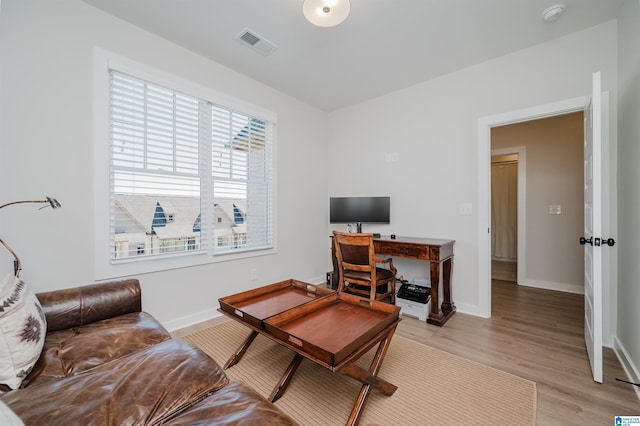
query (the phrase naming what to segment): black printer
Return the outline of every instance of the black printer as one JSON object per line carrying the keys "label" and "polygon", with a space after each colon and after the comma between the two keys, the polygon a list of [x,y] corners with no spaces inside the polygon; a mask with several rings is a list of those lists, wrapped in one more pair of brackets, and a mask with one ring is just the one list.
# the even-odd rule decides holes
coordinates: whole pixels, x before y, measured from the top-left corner
{"label": "black printer", "polygon": [[429,301],[430,297],[430,287],[415,285],[417,284],[403,283],[398,291],[397,296],[399,298],[416,302],[425,304]]}

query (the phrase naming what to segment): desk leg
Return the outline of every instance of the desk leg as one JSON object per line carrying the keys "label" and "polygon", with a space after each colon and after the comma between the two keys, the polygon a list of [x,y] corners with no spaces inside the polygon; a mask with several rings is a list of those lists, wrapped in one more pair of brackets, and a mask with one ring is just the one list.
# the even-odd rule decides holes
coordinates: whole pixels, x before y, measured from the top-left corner
{"label": "desk leg", "polygon": [[250,345],[259,333],[253,329],[243,343],[229,359],[224,366],[224,370],[234,365],[239,362]]}
{"label": "desk leg", "polygon": [[442,305],[442,309],[444,312],[445,316],[450,316],[456,309],[451,297],[451,276],[453,264],[453,258],[451,257],[444,261],[442,266],[443,268],[443,293],[444,299]]}
{"label": "desk leg", "polygon": [[285,372],[281,378],[279,382],[273,390],[269,398],[272,403],[278,400],[285,392],[290,382],[298,367],[303,359],[303,356],[297,353],[296,354]]}
{"label": "desk leg", "polygon": [[[380,388],[384,394],[389,395],[393,394],[398,387],[376,377],[380,369],[385,356],[390,344],[395,329],[394,327],[380,343],[368,372],[366,381],[375,383],[375,387]],[[347,423],[349,426],[358,424],[367,401],[372,385],[367,383],[362,386]],[[348,373],[343,373],[362,381],[360,378]]]}
{"label": "desk leg", "polygon": [[[441,326],[452,316],[456,309],[451,299],[451,283],[452,256],[442,262],[430,261],[431,296],[430,311],[427,321],[428,323]],[[439,305],[440,283],[442,283],[443,297],[442,307]]]}

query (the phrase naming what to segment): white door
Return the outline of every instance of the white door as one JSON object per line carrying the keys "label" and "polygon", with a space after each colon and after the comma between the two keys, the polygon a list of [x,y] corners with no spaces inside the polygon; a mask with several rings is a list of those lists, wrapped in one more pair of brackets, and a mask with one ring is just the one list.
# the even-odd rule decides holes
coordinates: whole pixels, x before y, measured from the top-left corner
{"label": "white door", "polygon": [[602,150],[602,117],[601,76],[599,72],[593,74],[593,83],[592,94],[584,113],[584,235],[579,242],[584,245],[584,263],[585,271],[584,275],[585,331],[585,340],[594,380],[601,383],[603,379],[602,350],[602,249],[601,241],[602,235],[602,177],[601,172]]}

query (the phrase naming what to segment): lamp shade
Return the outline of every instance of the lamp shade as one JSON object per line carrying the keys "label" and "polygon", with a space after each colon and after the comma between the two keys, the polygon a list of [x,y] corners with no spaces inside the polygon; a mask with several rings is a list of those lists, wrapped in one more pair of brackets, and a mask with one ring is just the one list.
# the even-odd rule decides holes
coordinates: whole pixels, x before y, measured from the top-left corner
{"label": "lamp shade", "polygon": [[337,25],[344,21],[348,16],[350,12],[350,4],[349,0],[303,0],[303,14],[308,21],[317,26],[324,27],[329,27]]}

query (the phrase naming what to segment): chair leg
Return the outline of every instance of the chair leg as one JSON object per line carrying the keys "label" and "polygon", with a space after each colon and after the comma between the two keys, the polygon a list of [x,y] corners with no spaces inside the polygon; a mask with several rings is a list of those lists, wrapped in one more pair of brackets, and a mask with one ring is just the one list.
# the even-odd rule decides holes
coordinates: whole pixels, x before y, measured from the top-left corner
{"label": "chair leg", "polygon": [[338,292],[344,292],[345,283],[344,278],[342,273],[340,273],[339,276],[338,284],[337,289]]}
{"label": "chair leg", "polygon": [[396,292],[396,283],[395,276],[391,281],[391,304],[394,304],[395,306]]}

